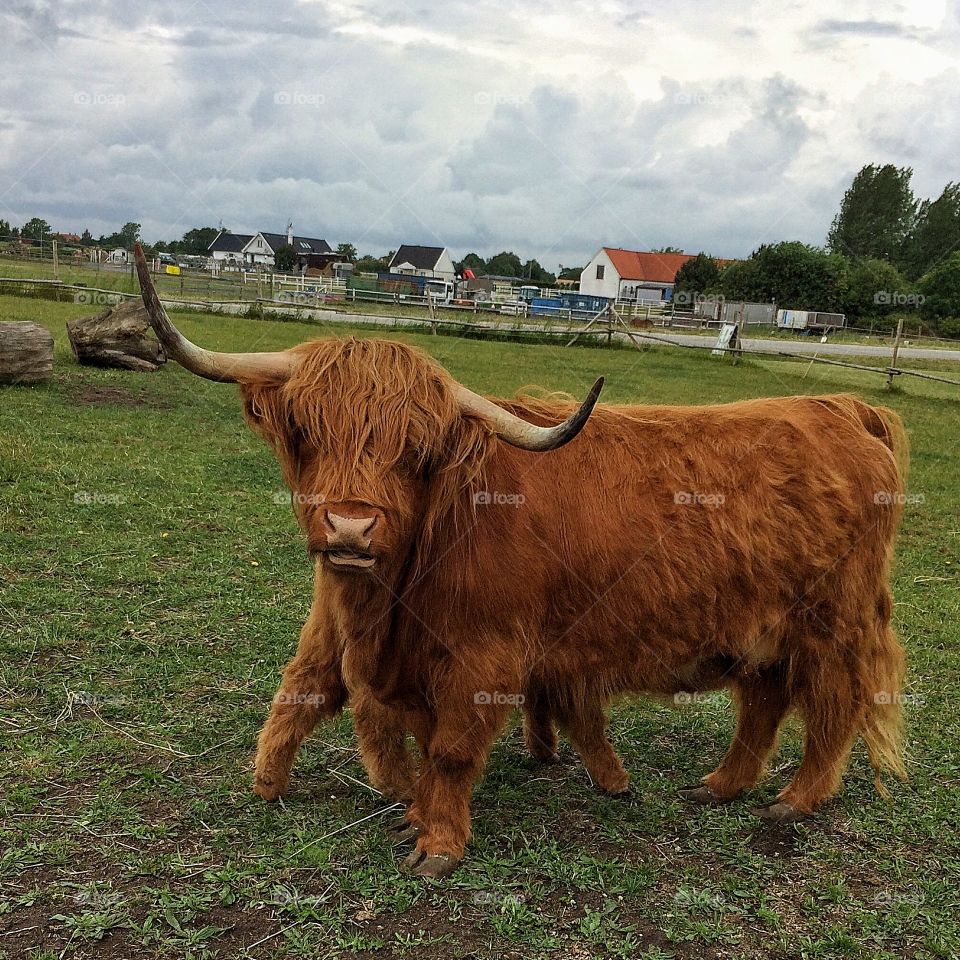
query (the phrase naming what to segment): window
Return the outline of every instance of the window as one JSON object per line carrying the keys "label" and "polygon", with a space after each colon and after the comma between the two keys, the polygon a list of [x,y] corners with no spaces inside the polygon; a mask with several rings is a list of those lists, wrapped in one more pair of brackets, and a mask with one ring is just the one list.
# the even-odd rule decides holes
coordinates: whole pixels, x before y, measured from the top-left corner
{"label": "window", "polygon": [[596,280],[603,280],[604,278],[605,266],[601,264],[602,265],[597,265],[596,270]]}

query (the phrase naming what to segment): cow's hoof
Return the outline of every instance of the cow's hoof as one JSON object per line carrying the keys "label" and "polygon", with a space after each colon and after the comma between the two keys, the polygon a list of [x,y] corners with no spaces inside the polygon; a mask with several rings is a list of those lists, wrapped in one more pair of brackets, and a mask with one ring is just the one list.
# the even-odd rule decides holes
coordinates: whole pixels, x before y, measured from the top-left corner
{"label": "cow's hoof", "polygon": [[718,806],[731,802],[736,796],[724,797],[718,794],[705,784],[699,784],[683,787],[678,792],[679,796],[686,801],[696,804],[706,806]]}
{"label": "cow's hoof", "polygon": [[628,786],[613,790],[600,789],[602,794],[610,798],[624,801],[629,800],[635,795],[629,784]]}
{"label": "cow's hoof", "polygon": [[286,785],[282,785],[266,779],[256,778],[253,784],[252,789],[254,793],[266,801],[273,802],[277,800],[286,793]]}
{"label": "cow's hoof", "polygon": [[802,820],[810,816],[785,802],[776,800],[755,807],[751,812],[755,815],[769,822],[782,823],[790,823]]}
{"label": "cow's hoof", "polygon": [[406,842],[417,837],[420,831],[419,827],[412,824],[404,818],[387,828],[387,834],[393,843],[398,844]]}
{"label": "cow's hoof", "polygon": [[443,854],[429,855],[415,848],[404,861],[403,868],[414,875],[431,879],[441,879],[451,875],[459,864],[459,858]]}

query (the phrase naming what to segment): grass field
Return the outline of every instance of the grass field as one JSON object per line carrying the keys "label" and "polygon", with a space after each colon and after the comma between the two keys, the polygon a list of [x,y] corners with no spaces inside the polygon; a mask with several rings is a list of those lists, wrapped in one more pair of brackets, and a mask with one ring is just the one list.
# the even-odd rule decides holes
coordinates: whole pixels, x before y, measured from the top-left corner
{"label": "grass field", "polygon": [[[616,707],[610,733],[632,775],[634,795],[628,802],[598,796],[566,744],[558,767],[536,768],[526,757],[515,726],[499,741],[474,799],[474,837],[462,868],[441,885],[402,876],[383,827],[396,816],[367,786],[357,759],[349,716],[319,730],[303,749],[286,802],[269,807],[250,792],[253,743],[308,607],[312,573],[273,458],[242,423],[235,388],[199,380],[172,364],[152,376],[80,368],[71,360],[63,320],[90,310],[70,304],[0,297],[0,320],[40,318],[56,335],[56,375],[49,385],[0,391],[0,957],[195,958],[350,956],[524,958],[951,958],[960,955],[960,425],[960,393],[953,387],[915,380],[886,395],[877,375],[791,363],[729,362],[691,351],[571,349],[408,335],[472,388],[505,394],[531,382],[581,395],[597,374],[607,375],[606,401],[712,402],[753,396],[852,389],[901,411],[913,440],[913,466],[895,581],[897,626],[909,655],[910,783],[892,785],[892,803],[877,796],[862,748],[857,748],[841,794],[814,819],[796,826],[767,826],[749,814],[749,806],[773,797],[799,760],[799,737],[791,726],[767,780],[745,800],[721,809],[690,809],[675,794],[714,766],[728,745],[733,718],[723,693],[677,708],[640,700]],[[176,318],[186,334],[213,349],[277,349],[324,332],[316,326],[183,314]]]}

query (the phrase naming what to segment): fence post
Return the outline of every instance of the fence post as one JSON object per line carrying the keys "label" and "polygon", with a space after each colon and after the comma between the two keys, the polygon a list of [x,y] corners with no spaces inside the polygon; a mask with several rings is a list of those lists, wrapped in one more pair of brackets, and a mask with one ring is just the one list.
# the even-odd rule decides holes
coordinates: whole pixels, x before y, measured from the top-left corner
{"label": "fence post", "polygon": [[903,329],[904,321],[901,316],[898,321],[890,368],[885,386],[888,390],[892,388],[893,381],[895,374],[892,369],[896,367]]}

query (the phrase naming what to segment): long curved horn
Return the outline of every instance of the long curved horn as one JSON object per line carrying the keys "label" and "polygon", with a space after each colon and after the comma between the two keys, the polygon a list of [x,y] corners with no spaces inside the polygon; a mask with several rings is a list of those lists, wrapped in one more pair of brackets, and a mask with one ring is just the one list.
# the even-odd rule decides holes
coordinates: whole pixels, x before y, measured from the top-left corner
{"label": "long curved horn", "polygon": [[296,366],[296,358],[287,352],[235,353],[224,353],[209,351],[195,345],[179,332],[168,317],[155,289],[141,245],[136,243],[135,255],[143,302],[157,336],[168,354],[185,368],[204,378],[220,382],[237,382],[254,379],[262,379],[283,381],[289,378]]}
{"label": "long curved horn", "polygon": [[555,426],[545,427],[530,423],[518,417],[489,400],[473,392],[459,384],[455,384],[455,394],[461,410],[484,417],[492,424],[499,437],[513,446],[530,451],[550,451],[558,448],[575,438],[587,421],[596,403],[604,383],[604,378],[600,376],[579,408],[565,421]]}

